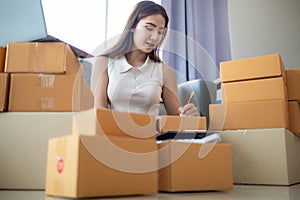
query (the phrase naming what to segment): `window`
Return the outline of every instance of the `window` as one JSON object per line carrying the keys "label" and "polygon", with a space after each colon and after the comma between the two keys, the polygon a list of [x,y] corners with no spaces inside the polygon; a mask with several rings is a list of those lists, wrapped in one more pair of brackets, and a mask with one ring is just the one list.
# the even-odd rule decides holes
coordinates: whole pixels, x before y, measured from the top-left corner
{"label": "window", "polygon": [[[104,43],[104,41],[120,34],[124,27],[127,19],[133,7],[139,0],[84,0],[86,1],[78,0],[42,0],[42,2],[48,34],[53,36],[89,53],[91,53],[100,45]],[[158,4],[162,1],[160,0],[152,0]]]}

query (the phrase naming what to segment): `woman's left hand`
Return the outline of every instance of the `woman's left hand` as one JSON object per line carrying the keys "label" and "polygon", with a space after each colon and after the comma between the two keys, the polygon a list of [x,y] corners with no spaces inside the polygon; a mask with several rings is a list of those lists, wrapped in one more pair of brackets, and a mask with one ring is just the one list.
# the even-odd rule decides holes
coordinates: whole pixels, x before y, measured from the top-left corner
{"label": "woman's left hand", "polygon": [[189,103],[183,106],[184,107],[179,107],[178,110],[180,114],[180,116],[199,116],[199,112],[196,106],[192,103]]}

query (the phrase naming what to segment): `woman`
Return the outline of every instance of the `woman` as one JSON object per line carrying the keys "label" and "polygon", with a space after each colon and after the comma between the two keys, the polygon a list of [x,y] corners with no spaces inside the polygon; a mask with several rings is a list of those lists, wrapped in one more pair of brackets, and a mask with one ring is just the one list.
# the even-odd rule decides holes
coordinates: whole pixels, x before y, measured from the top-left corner
{"label": "woman", "polygon": [[165,10],[162,6],[150,1],[141,1],[135,7],[128,20],[124,30],[115,46],[114,46],[96,59],[91,78],[91,87],[95,97],[95,107],[99,108],[104,107],[126,112],[147,113],[157,116],[159,113],[159,106],[161,101],[163,101],[168,115],[199,115],[197,108],[192,104],[188,104],[181,108],[178,99],[176,79],[172,68],[164,64],[161,60],[158,54],[158,49],[166,35],[168,26],[169,19]]}

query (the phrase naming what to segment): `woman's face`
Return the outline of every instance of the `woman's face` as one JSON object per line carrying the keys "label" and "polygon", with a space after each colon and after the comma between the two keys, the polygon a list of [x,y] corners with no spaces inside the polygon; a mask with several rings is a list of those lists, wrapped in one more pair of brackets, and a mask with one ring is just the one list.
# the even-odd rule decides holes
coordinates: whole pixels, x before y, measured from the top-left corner
{"label": "woman's face", "polygon": [[134,50],[138,49],[145,53],[149,53],[159,45],[162,40],[164,36],[166,31],[165,26],[165,20],[163,16],[159,14],[154,14],[156,15],[151,15],[141,19],[138,23],[135,29],[131,30],[133,31]]}

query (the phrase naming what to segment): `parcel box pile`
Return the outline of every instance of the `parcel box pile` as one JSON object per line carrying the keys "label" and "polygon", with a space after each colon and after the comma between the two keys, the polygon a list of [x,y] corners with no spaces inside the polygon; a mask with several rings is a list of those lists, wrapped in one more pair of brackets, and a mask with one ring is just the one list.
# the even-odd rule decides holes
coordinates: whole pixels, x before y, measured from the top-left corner
{"label": "parcel box pile", "polygon": [[93,98],[88,86],[84,80],[82,74],[79,73],[81,65],[77,58],[71,49],[69,45],[62,42],[15,42],[13,43],[8,43],[7,48],[4,72],[10,74],[10,85],[8,101],[8,112],[15,112],[42,111],[77,111],[90,108],[93,106]]}
{"label": "parcel box pile", "polygon": [[7,108],[7,103],[8,85],[8,74],[4,73],[4,69],[5,59],[6,49],[0,46],[0,112],[2,112],[6,110]]}
{"label": "parcel box pile", "polygon": [[297,93],[296,89],[291,88],[297,84],[292,80],[291,76],[298,76],[296,70],[292,73],[285,69],[279,54],[270,55],[225,62],[221,63],[220,69],[222,84],[222,104],[218,105],[210,104],[211,129],[221,130],[221,138],[223,142],[231,143],[232,147],[234,183],[245,184],[291,185],[300,182],[299,170],[300,164],[300,160],[298,154],[300,146],[300,138],[297,137],[299,124],[299,105],[296,98],[292,99],[288,93],[292,89],[293,92]]}
{"label": "parcel box pile", "polygon": [[231,158],[231,144],[214,143],[204,154],[199,157],[199,152],[205,148],[205,144],[172,140],[156,143],[157,129],[166,131],[170,130],[195,129],[205,130],[206,126],[205,117],[190,117],[170,116],[164,116],[158,119],[150,115],[122,112],[106,109],[92,109],[75,114],[73,118],[73,134],[49,140],[46,185],[46,195],[81,198],[93,197],[152,194],[162,191],[174,192],[181,191],[224,190],[232,189],[233,185]]}
{"label": "parcel box pile", "polygon": [[49,195],[78,198],[85,197],[117,196],[147,194],[153,194],[157,192],[157,168],[158,164],[156,139],[155,138],[155,119],[151,115],[118,112],[106,109],[93,109],[80,112],[73,117],[73,133],[64,137],[54,138],[49,141],[46,183],[46,194]]}
{"label": "parcel box pile", "polygon": [[273,55],[260,56],[232,61],[222,62],[220,66],[220,75],[222,83],[222,104],[210,104],[211,129],[225,130],[244,129],[273,128],[290,128],[286,79],[284,65],[279,54],[271,54]]}
{"label": "parcel box pile", "polygon": [[295,68],[297,69],[290,69],[285,71],[286,73],[286,78],[287,90],[288,98],[290,126],[290,130],[295,134],[299,136],[300,136],[300,104],[299,106],[300,100],[300,88],[299,90],[300,82],[300,68]]}

